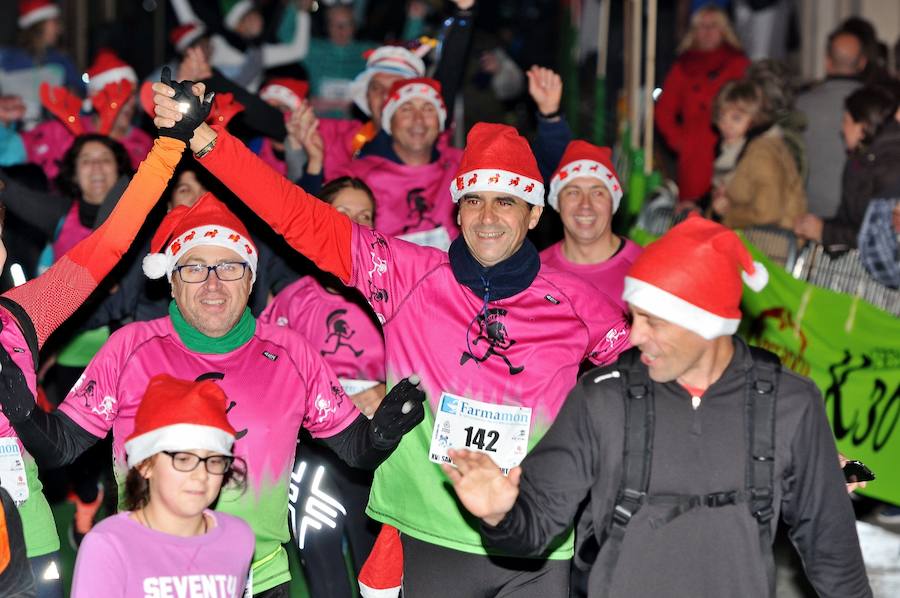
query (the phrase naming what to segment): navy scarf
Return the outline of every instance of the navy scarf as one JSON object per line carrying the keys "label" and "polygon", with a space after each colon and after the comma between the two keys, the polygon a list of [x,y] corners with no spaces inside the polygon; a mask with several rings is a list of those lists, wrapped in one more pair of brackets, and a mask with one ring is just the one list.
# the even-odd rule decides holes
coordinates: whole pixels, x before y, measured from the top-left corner
{"label": "navy scarf", "polygon": [[517,294],[526,289],[531,285],[538,273],[541,265],[539,255],[534,245],[526,238],[520,248],[510,257],[492,267],[484,267],[473,257],[466,244],[462,234],[452,242],[448,252],[450,264],[456,280],[461,284],[471,289],[475,295],[482,298],[485,309],[488,302],[507,298]]}

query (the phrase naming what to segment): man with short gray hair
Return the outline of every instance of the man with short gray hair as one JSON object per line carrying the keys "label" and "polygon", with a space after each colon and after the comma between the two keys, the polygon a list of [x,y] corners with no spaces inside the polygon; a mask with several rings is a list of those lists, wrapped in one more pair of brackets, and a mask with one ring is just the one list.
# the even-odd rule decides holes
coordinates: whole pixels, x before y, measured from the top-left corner
{"label": "man with short gray hair", "polygon": [[838,29],[829,36],[826,52],[826,79],[798,97],[796,107],[807,117],[807,127],[804,134],[809,170],[806,186],[809,211],[822,219],[834,216],[840,202],[842,169],[845,159],[845,150],[840,133],[844,99],[862,84],[860,78],[867,64],[862,41],[853,33]]}

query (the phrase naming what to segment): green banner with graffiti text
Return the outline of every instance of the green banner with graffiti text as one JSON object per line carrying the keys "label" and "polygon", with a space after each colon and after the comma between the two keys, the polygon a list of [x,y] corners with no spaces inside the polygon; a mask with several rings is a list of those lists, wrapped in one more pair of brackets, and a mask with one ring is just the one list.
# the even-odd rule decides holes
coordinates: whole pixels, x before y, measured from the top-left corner
{"label": "green banner with graffiti text", "polygon": [[[754,259],[763,263],[769,272],[769,283],[761,292],[755,293],[745,287],[742,304],[743,318],[741,332],[748,341],[778,354],[785,366],[813,380],[821,391],[839,450],[850,458],[861,460],[876,473],[877,479],[860,492],[868,496],[900,505],[900,356],[900,319],[858,298],[824,289],[794,278],[780,266],[772,262],[747,242]],[[633,230],[630,238],[643,245],[654,239],[641,230]]]}
{"label": "green banner with graffiti text", "polygon": [[742,331],[748,341],[779,354],[784,365],[813,380],[822,392],[839,450],[848,457],[861,460],[876,473],[877,479],[862,493],[900,505],[900,425],[900,319],[856,297],[827,290],[794,278],[781,267],[769,261],[752,245],[748,245],[755,259],[764,263],[769,272],[769,284],[758,294],[745,288],[742,305],[743,314]]}

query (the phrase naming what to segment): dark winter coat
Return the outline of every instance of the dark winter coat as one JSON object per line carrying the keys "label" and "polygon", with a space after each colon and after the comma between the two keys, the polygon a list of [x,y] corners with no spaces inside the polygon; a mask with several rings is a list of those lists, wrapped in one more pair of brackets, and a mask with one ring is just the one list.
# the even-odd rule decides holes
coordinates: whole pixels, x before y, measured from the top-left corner
{"label": "dark winter coat", "polygon": [[882,197],[900,184],[900,123],[893,121],[882,130],[869,145],[849,155],[843,173],[841,202],[834,217],[824,221],[822,242],[826,247],[853,248],[857,247],[857,238],[870,200]]}
{"label": "dark winter coat", "polygon": [[[618,364],[586,373],[570,395],[548,432],[524,460],[517,502],[497,527],[481,525],[487,546],[520,555],[539,555],[556,536],[571,526],[580,503],[590,491],[590,515],[598,538],[612,514],[621,480],[625,421],[621,379],[608,375]],[[846,489],[822,396],[810,380],[782,369],[775,403],[774,516],[770,522],[772,538],[780,517],[786,523],[812,585],[823,598],[863,598],[871,595],[857,535],[854,514]],[[657,504],[643,505],[627,526],[617,564],[610,580],[601,566],[610,545],[604,544],[589,577],[589,596],[601,596],[607,587],[611,598],[644,596],[737,597],[763,597],[769,594],[758,526],[746,502],[716,508],[696,507],[661,525],[651,522],[671,507]],[[676,382],[652,383],[655,408],[655,429],[649,488],[650,494],[702,495],[744,488],[748,454],[746,443],[745,396],[753,363],[747,344],[734,336],[734,356],[720,378],[703,395],[698,409],[692,409],[691,394]]]}

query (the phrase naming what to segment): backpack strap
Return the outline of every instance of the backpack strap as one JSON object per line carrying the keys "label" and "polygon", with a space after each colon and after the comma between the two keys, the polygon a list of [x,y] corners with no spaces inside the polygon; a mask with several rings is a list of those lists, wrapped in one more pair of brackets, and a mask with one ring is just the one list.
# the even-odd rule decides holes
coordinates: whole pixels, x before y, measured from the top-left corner
{"label": "backpack strap", "polygon": [[30,317],[23,307],[8,297],[0,296],[0,307],[5,308],[15,319],[24,337],[32,356],[35,371],[38,371],[39,357],[38,337],[33,323]]}
{"label": "backpack strap", "polygon": [[[654,399],[651,382],[646,369],[637,358],[637,350],[633,349],[628,360],[620,359],[622,392],[624,403],[625,425],[623,456],[623,468],[619,490],[614,508],[606,530],[604,544],[607,548],[602,563],[606,580],[610,582],[618,560],[619,554],[628,523],[646,501],[649,484],[653,446],[654,414]],[[599,545],[595,539],[595,543],[599,553]],[[610,591],[607,583],[605,592]]]}
{"label": "backpack strap", "polygon": [[749,507],[752,515],[758,521],[761,553],[766,563],[766,572],[771,596],[775,596],[775,567],[772,549],[772,535],[770,522],[773,517],[775,440],[775,408],[781,364],[777,356],[769,351],[751,346],[750,350],[753,363],[753,372],[747,388],[746,405],[748,459],[746,475],[746,487],[749,494]]}

